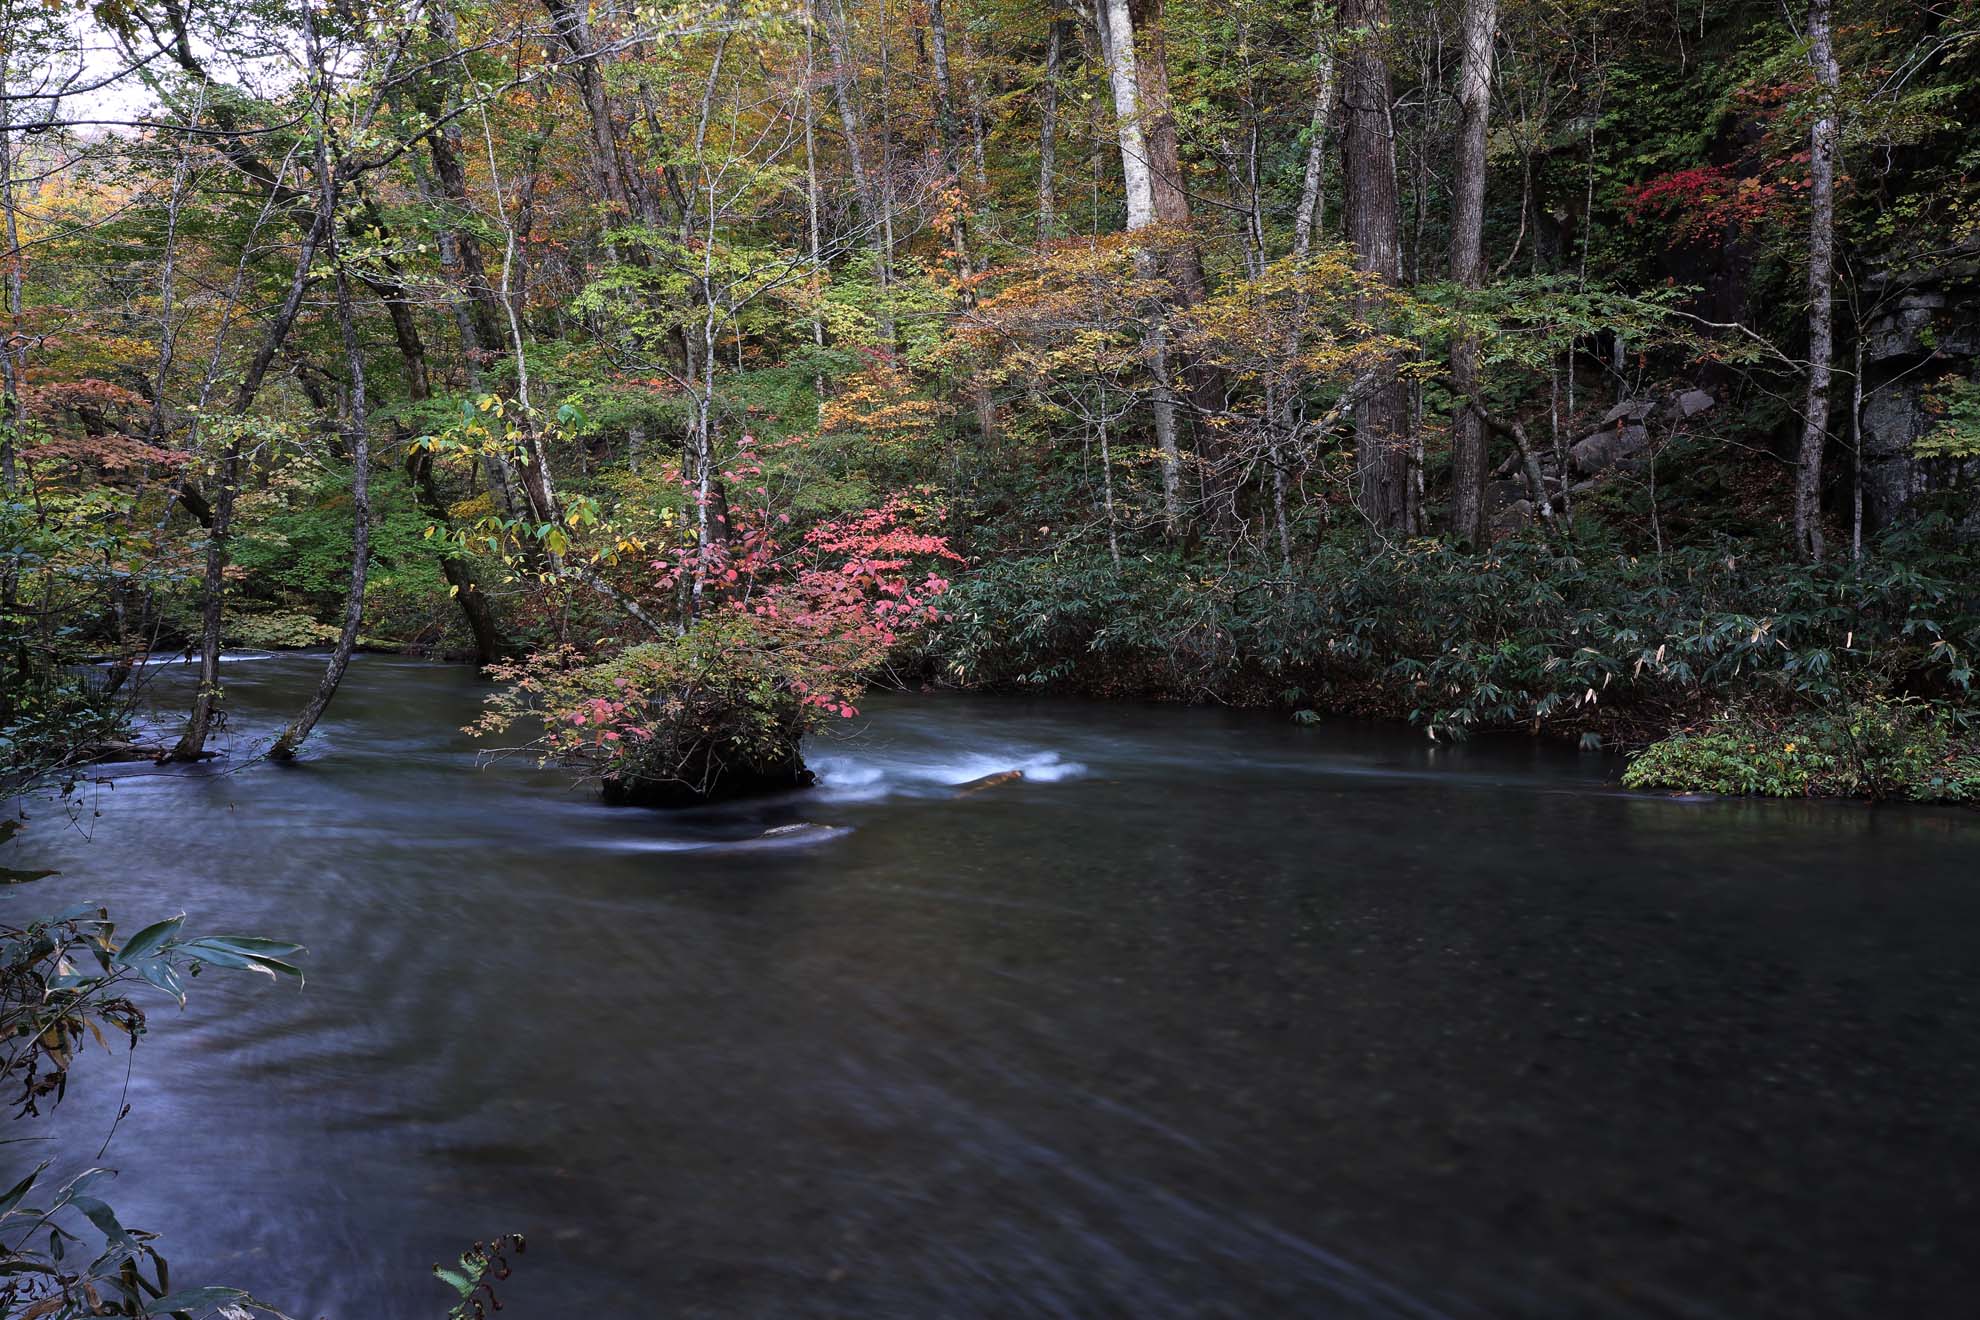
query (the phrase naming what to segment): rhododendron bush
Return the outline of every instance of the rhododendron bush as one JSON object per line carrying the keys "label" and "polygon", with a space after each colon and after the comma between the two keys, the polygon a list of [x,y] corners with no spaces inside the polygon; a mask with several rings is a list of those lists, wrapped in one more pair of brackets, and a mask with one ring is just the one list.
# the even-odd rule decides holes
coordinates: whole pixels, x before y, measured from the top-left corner
{"label": "rhododendron bush", "polygon": [[654,614],[676,607],[685,581],[700,572],[701,612],[670,636],[613,640],[588,650],[565,644],[489,670],[505,687],[491,696],[471,732],[494,738],[527,728],[526,750],[599,782],[612,800],[663,806],[799,787],[812,781],[800,754],[804,735],[857,714],[860,695],[893,654],[941,617],[938,601],[950,585],[942,566],[960,560],[942,535],[928,530],[942,512],[898,495],[877,508],[814,526],[786,550],[762,523],[699,556],[690,545],[677,560],[657,559],[646,603]]}

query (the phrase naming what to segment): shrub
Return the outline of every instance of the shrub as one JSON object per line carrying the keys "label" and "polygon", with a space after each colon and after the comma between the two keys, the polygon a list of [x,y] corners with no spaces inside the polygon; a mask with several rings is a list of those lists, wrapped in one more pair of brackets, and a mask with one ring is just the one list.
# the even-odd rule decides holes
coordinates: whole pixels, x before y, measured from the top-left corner
{"label": "shrub", "polygon": [[1920,700],[1871,697],[1843,708],[1781,720],[1742,710],[1723,712],[1704,725],[1659,740],[1633,758],[1623,777],[1629,787],[1791,797],[1816,795],[1949,802],[1980,801],[1980,745],[1964,735],[1954,714]]}
{"label": "shrub", "polygon": [[339,627],[321,622],[305,612],[279,609],[262,611],[230,611],[225,618],[224,634],[228,644],[253,649],[291,649],[330,645],[339,638]]}
{"label": "shrub", "polygon": [[816,676],[794,651],[776,646],[751,616],[729,611],[701,623],[677,639],[633,646],[601,662],[587,663],[568,647],[491,668],[491,675],[511,686],[493,695],[472,732],[495,736],[524,719],[540,719],[541,731],[530,743],[542,762],[565,766],[602,785],[609,800],[646,805],[668,805],[798,787],[811,781],[800,756],[802,735],[828,710],[850,709],[851,692],[817,685]]}
{"label": "shrub", "polygon": [[[868,677],[940,614],[935,603],[950,585],[935,567],[956,557],[943,538],[917,526],[940,516],[897,496],[879,507],[812,527],[794,550],[781,554],[767,528],[752,528],[714,557],[702,583],[703,612],[677,636],[618,646],[608,639],[591,655],[566,645],[488,671],[509,687],[491,696],[471,733],[500,736],[521,722],[541,722],[527,748],[600,783],[610,799],[649,805],[668,805],[798,787],[811,782],[801,758],[802,737],[824,719],[856,715],[855,702]],[[693,578],[693,555],[653,561],[660,588],[677,601]],[[641,611],[649,632],[659,626]]]}
{"label": "shrub", "polygon": [[1117,569],[1104,554],[1007,560],[979,569],[957,583],[933,646],[955,680],[984,687],[1050,686],[1178,699],[1275,700],[1403,716],[1442,737],[1501,727],[1654,736],[1678,718],[1733,699],[1784,712],[1842,707],[1868,691],[1946,699],[1966,693],[1980,636],[1979,560],[1972,551],[1916,539],[1859,562],[1809,566],[1707,546],[1647,557],[1520,538],[1474,554],[1434,542],[1408,542],[1372,553],[1346,539],[1331,542],[1293,572],[1197,563],[1176,555],[1127,557]]}

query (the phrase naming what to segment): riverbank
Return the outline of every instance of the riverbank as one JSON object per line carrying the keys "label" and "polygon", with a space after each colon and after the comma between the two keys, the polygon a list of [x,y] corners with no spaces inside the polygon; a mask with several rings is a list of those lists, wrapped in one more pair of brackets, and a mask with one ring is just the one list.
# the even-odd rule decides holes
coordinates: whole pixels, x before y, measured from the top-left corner
{"label": "riverbank", "polygon": [[1303,721],[1342,714],[1403,720],[1440,742],[1507,730],[1629,751],[1636,786],[1699,791],[1964,802],[1980,794],[1980,753],[1971,659],[1980,648],[1980,559],[1971,548],[1921,535],[1886,543],[1861,560],[1811,566],[1708,546],[1637,556],[1606,544],[1513,540],[1476,555],[1433,542],[1406,542],[1374,553],[1343,539],[1308,561],[1273,572],[1172,558],[1059,555],[998,560],[960,578],[925,658],[934,672],[962,687],[1270,707]]}
{"label": "riverbank", "polygon": [[[1344,716],[1402,721],[1444,744],[1487,733],[1517,733],[1629,754],[1628,785],[1669,791],[1966,802],[1980,798],[1980,712],[1970,692],[1972,657],[1980,648],[1980,553],[1924,524],[1857,561],[1812,566],[1711,544],[1643,556],[1603,542],[1512,538],[1479,555],[1420,540],[1370,552],[1358,538],[1334,538],[1301,563],[1270,568],[1205,562],[1180,553],[1006,555],[963,572],[943,599],[940,624],[894,657],[901,668],[965,690],[1048,693],[1273,709],[1301,722]],[[733,669],[737,650],[713,641],[702,648]],[[386,641],[364,649],[417,651]]]}

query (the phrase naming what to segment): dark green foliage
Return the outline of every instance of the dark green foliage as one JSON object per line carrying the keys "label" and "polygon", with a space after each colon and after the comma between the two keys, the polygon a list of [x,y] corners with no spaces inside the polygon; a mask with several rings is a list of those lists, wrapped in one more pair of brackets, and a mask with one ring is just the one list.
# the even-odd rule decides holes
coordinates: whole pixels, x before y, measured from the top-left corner
{"label": "dark green foliage", "polygon": [[[250,970],[302,980],[300,971],[287,960],[302,950],[297,945],[254,937],[185,935],[182,914],[122,937],[102,909],[85,908],[16,925],[0,921],[0,1097],[24,1119],[63,1099],[73,1066],[92,1041],[107,1050],[113,1037],[132,1050],[146,1030],[146,1014],[133,997],[142,981],[184,1006],[188,981],[207,966]],[[55,1160],[45,1159],[9,1186],[0,1186],[0,1315],[72,1320],[94,1315],[175,1316],[222,1314],[281,1316],[240,1289],[220,1287],[174,1288],[152,1233],[125,1226],[104,1196],[116,1172],[94,1167],[61,1181],[49,1174]]]}
{"label": "dark green foliage", "polygon": [[491,1312],[503,1308],[494,1288],[495,1283],[507,1280],[512,1272],[510,1257],[522,1255],[526,1250],[526,1240],[522,1234],[510,1233],[498,1237],[491,1243],[476,1242],[458,1257],[458,1268],[446,1268],[437,1263],[432,1268],[436,1278],[455,1290],[460,1299],[449,1313],[450,1320],[484,1320]]}
{"label": "dark green foliage", "polygon": [[1374,554],[1335,540],[1289,578],[1252,569],[1210,570],[1175,559],[1129,558],[1117,571],[1106,558],[1012,560],[986,567],[957,584],[937,655],[957,680],[986,687],[1059,686],[1178,699],[1259,699],[1404,716],[1440,737],[1512,726],[1628,735],[1661,730],[1673,716],[1737,696],[1780,710],[1834,709],[1866,692],[1964,693],[1980,634],[1971,555],[1932,551],[1915,539],[1859,564],[1806,567],[1712,546],[1654,557],[1515,539],[1479,556],[1425,541]]}
{"label": "dark green foliage", "polygon": [[1784,721],[1743,710],[1728,712],[1707,723],[1656,742],[1634,757],[1623,778],[1630,787],[1789,797],[1819,795],[1964,803],[1980,799],[1980,745],[1952,713],[1920,700],[1873,698]]}
{"label": "dark green foliage", "polygon": [[[350,568],[351,512],[346,474],[330,470],[286,504],[255,520],[233,545],[234,562],[247,574],[255,595],[297,607],[317,619],[332,618],[341,610]],[[432,521],[418,510],[402,475],[394,470],[375,473],[372,486],[371,575],[367,596],[413,595],[426,604],[445,602],[446,590],[426,531]],[[375,612],[367,619],[370,630],[380,630],[380,617]]]}

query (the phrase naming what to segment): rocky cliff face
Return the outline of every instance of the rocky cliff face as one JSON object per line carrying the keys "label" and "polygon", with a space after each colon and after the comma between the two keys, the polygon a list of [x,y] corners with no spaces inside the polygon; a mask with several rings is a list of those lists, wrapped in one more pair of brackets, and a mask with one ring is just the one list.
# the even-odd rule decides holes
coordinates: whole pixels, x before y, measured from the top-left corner
{"label": "rocky cliff face", "polygon": [[[1920,459],[1913,447],[1937,422],[1926,400],[1932,387],[1949,376],[1980,377],[1980,257],[1903,275],[1886,274],[1865,282],[1873,311],[1864,332],[1864,395],[1861,418],[1865,525],[1873,532],[1894,524],[1926,497],[1941,491],[1965,492],[1963,526],[1971,535],[1980,536],[1980,460]],[[1837,417],[1847,420],[1847,397],[1838,399]]]}

